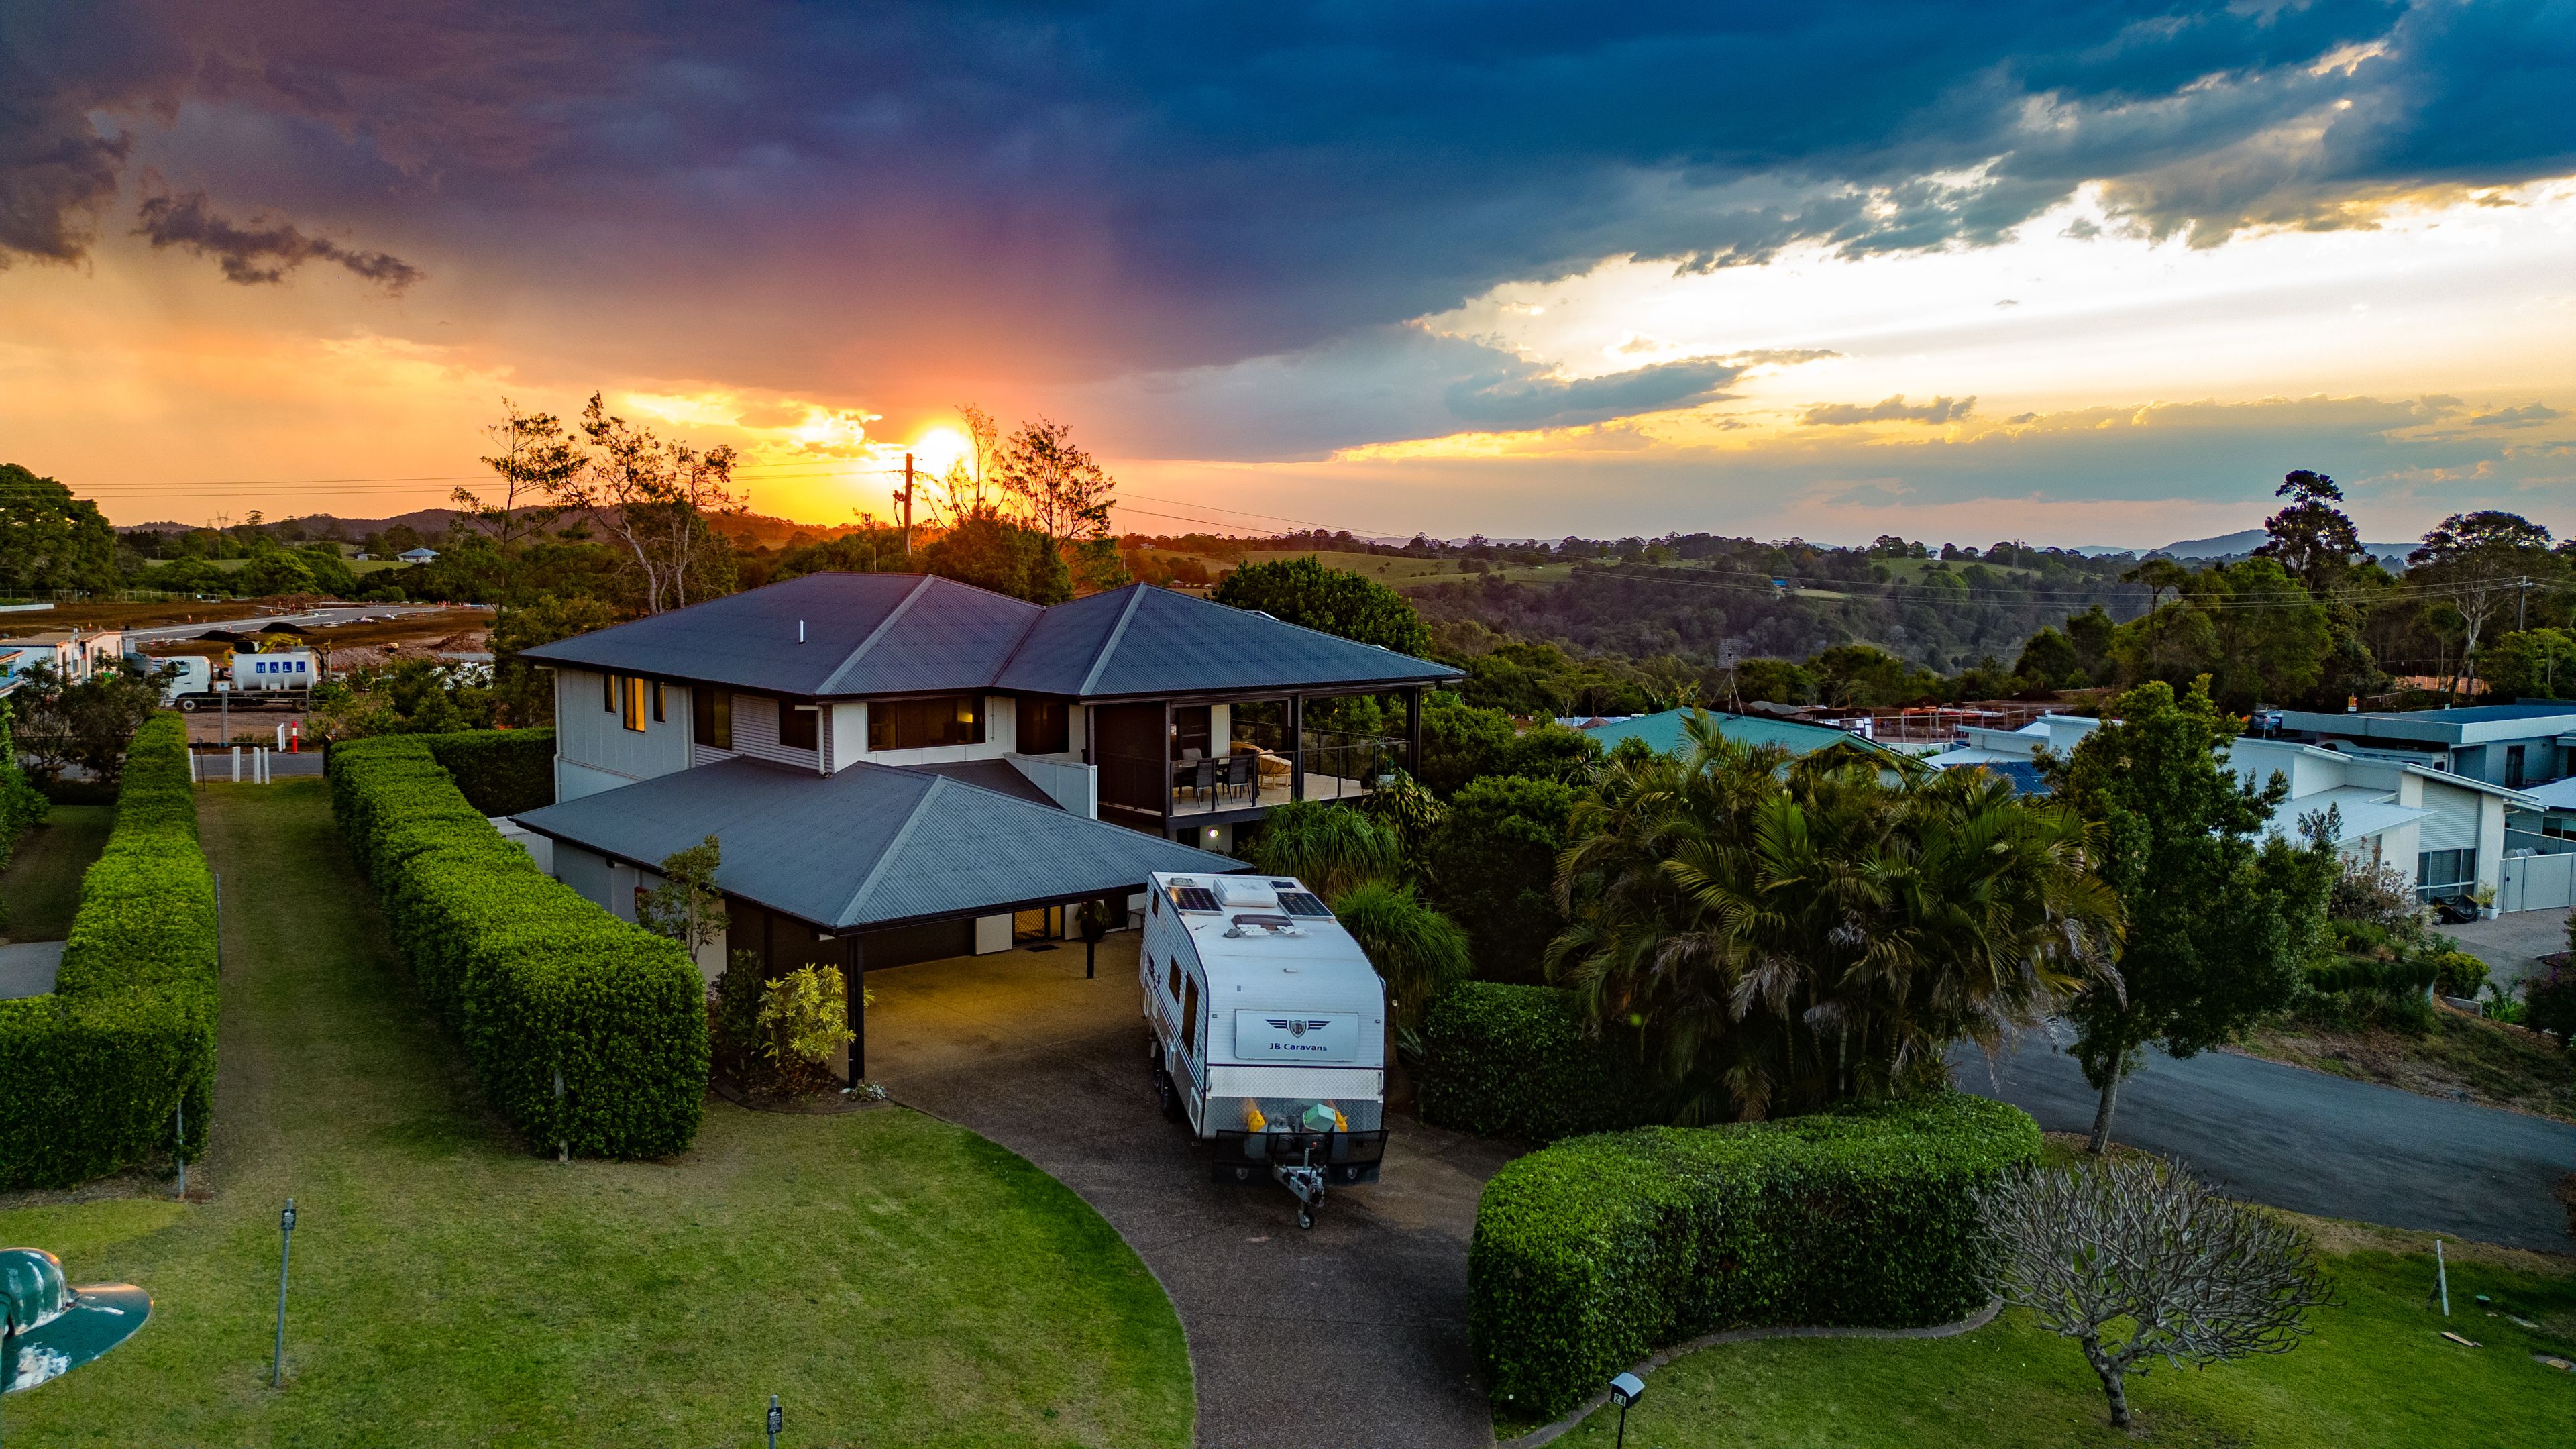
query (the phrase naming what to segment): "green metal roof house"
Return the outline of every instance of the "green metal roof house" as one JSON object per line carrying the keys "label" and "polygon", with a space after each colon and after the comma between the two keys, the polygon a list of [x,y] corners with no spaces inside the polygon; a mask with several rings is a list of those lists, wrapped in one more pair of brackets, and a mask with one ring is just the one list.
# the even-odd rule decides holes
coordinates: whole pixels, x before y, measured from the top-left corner
{"label": "green metal roof house", "polygon": [[[1905,756],[1862,736],[1825,726],[1718,712],[1708,712],[1726,738],[1746,745],[1779,745],[1800,757],[1835,744],[1848,744],[1886,757],[1892,766],[1908,762]],[[1686,722],[1694,710],[1682,708],[1579,727],[1609,750],[1628,738],[1640,739],[1658,753],[1673,753],[1684,746]]]}

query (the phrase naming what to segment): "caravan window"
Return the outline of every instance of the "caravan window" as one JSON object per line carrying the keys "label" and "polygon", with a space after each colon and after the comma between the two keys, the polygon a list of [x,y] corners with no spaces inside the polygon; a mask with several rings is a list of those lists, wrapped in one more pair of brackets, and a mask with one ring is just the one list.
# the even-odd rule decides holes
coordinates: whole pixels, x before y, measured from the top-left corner
{"label": "caravan window", "polygon": [[1182,996],[1182,974],[1179,962],[1176,957],[1170,962],[1167,992],[1177,1002]]}
{"label": "caravan window", "polygon": [[1182,1038],[1185,1053],[1194,1053],[1196,1049],[1196,1024],[1199,1012],[1199,991],[1195,978],[1190,978],[1185,981],[1186,995],[1182,1011]]}

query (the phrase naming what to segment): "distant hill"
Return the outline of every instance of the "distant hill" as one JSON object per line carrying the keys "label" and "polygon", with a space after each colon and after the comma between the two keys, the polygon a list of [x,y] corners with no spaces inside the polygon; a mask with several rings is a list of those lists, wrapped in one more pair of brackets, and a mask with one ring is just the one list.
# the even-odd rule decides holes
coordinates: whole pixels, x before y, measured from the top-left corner
{"label": "distant hill", "polygon": [[[336,527],[338,535],[352,541],[398,526],[406,526],[425,537],[434,538],[447,532],[459,514],[452,508],[425,508],[386,518],[342,517],[325,513],[269,520],[263,526],[272,527],[290,522],[299,523],[308,536],[330,537]],[[854,525],[819,525],[749,513],[720,518],[717,527],[743,545],[778,547],[787,545],[801,534],[808,540],[828,540],[856,530]],[[118,526],[118,532],[184,533],[204,525],[165,520]]]}
{"label": "distant hill", "polygon": [[[2268,537],[2262,529],[2248,529],[2216,537],[2172,543],[2153,552],[2186,561],[2229,561],[2249,557]],[[2404,570],[2406,555],[2419,545],[2410,542],[2382,543],[2364,542],[2363,549],[2384,566],[2399,571]]]}

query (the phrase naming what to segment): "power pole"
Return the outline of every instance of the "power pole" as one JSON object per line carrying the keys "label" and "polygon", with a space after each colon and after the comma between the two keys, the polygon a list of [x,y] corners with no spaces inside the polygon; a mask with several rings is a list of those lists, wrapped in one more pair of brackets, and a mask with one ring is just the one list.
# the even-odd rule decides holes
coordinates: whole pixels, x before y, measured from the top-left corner
{"label": "power pole", "polygon": [[910,541],[914,482],[914,454],[906,453],[904,461],[904,483],[901,495],[903,510],[902,537],[904,552],[908,559],[911,553]]}

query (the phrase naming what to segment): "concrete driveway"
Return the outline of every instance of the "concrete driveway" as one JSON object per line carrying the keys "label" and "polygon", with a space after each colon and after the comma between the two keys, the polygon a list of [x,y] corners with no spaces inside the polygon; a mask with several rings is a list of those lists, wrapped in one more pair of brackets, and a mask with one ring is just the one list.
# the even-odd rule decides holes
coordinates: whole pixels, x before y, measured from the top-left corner
{"label": "concrete driveway", "polygon": [[2500,991],[2545,969],[2538,958],[2568,950],[2568,912],[2548,909],[2510,913],[2457,926],[2442,926],[2435,929],[2458,940],[2463,949],[2485,961],[2490,970],[2490,980]]}
{"label": "concrete driveway", "polygon": [[1198,1397],[1198,1442],[1209,1446],[1492,1445],[1489,1413],[1471,1368],[1466,1331],[1466,1251],[1481,1185],[1510,1155],[1498,1145],[1393,1119],[1382,1183],[1333,1192],[1311,1233],[1296,1228],[1292,1200],[1274,1186],[1212,1184],[1181,1128],[1163,1121],[1149,1085],[1132,933],[1102,943],[1096,980],[1085,980],[1080,942],[868,972],[868,1070],[899,1102],[971,1128],[1028,1158],[1088,1200],[1140,1254],[1170,1294],[1188,1338]]}
{"label": "concrete driveway", "polygon": [[[2301,1212],[2453,1234],[2472,1240],[2556,1252],[2576,1250],[2551,1189],[2560,1175],[2576,1168],[2576,1127],[2518,1113],[2431,1098],[2225,1052],[2211,1052],[2180,1061],[2156,1054],[2122,1088],[2113,1132],[2119,1141],[2181,1160],[2235,1195]],[[1990,1077],[1984,1059],[1972,1051],[1953,1057],[1960,1088],[2020,1105],[2050,1131],[2089,1132],[2098,1099],[2074,1060],[2036,1033]]]}

